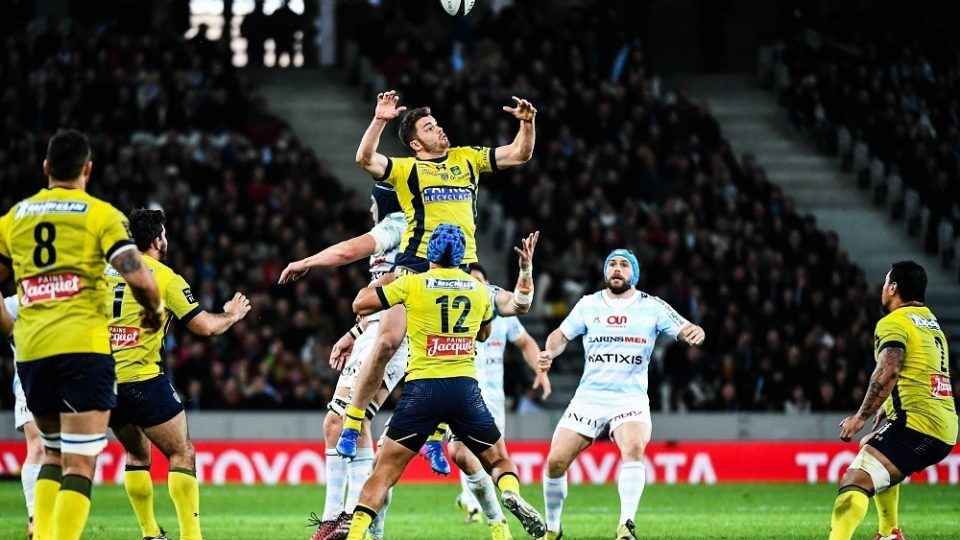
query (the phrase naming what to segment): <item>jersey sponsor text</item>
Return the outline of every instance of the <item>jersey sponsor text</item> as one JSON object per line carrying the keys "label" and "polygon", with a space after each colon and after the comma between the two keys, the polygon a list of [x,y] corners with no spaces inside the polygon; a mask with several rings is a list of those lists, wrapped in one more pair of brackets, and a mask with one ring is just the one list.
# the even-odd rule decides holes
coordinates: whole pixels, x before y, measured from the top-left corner
{"label": "jersey sponsor text", "polygon": [[62,273],[64,274],[44,275],[22,279],[21,284],[23,295],[20,302],[24,307],[33,303],[66,299],[77,295],[80,291],[80,277],[71,273]]}

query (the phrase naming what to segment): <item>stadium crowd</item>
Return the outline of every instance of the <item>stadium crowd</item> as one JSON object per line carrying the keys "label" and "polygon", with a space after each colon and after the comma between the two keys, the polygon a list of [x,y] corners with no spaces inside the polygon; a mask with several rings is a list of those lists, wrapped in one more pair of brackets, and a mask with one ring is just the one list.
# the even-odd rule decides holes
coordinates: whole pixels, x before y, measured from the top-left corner
{"label": "stadium crowd", "polygon": [[[873,364],[872,327],[880,316],[878,286],[884,276],[867,276],[849,260],[834,233],[819,230],[813,217],[800,215],[751,155],[734,156],[707,104],[694,102],[686,92],[662,93],[628,15],[597,2],[569,10],[544,9],[538,2],[523,2],[493,14],[481,10],[452,30],[439,14],[404,10],[375,14],[356,27],[359,36],[385,20],[386,39],[358,44],[410,107],[429,105],[454,144],[495,145],[510,141],[512,125],[499,109],[513,95],[526,97],[538,106],[539,142],[532,162],[483,186],[521,230],[543,230],[537,257],[541,302],[549,304],[550,327],[559,322],[580,295],[600,287],[600,263],[612,247],[632,246],[643,264],[640,288],[665,299],[693,322],[704,327],[708,337],[702,351],[673,345],[650,371],[653,409],[803,411],[855,409],[861,402]],[[405,40],[405,28],[414,22],[429,30],[417,41]],[[567,364],[580,364],[571,354]]]}
{"label": "stadium crowd", "polygon": [[[513,138],[514,126],[501,109],[512,94],[530,99],[539,109],[539,140],[533,161],[514,172],[499,173],[484,186],[480,206],[499,206],[520,231],[543,231],[537,251],[538,301],[547,326],[556,325],[580,295],[600,287],[600,264],[611,247],[630,246],[644,265],[639,288],[663,298],[708,333],[703,350],[671,346],[650,370],[654,409],[807,411],[853,409],[860,403],[872,362],[872,327],[879,315],[878,276],[865,276],[847,257],[834,234],[818,230],[814,219],[799,214],[751,155],[734,156],[706,103],[697,103],[684,92],[662,93],[627,17],[599,7],[557,13],[525,1],[493,15],[482,7],[452,28],[441,11],[398,10],[355,3],[343,10],[357,36],[377,27],[385,39],[360,41],[361,52],[374,61],[409,106],[429,105],[454,144],[499,145]],[[330,400],[336,375],[326,366],[330,346],[352,323],[350,300],[368,279],[362,263],[283,287],[274,284],[285,263],[369,229],[368,196],[345,191],[327,167],[269,109],[242,72],[231,67],[227,45],[160,32],[132,34],[109,24],[92,33],[50,23],[10,34],[0,61],[0,135],[0,204],[5,208],[42,185],[43,144],[57,127],[76,127],[92,134],[95,167],[90,191],[124,210],[151,204],[166,210],[171,265],[191,283],[204,308],[216,311],[239,288],[251,298],[254,311],[219,340],[197,339],[175,325],[165,346],[168,366],[188,408],[322,408]],[[508,371],[507,394],[532,409],[520,369]],[[574,372],[583,360],[570,353],[556,367]],[[414,23],[424,29],[416,42],[403,38]],[[5,362],[3,380],[12,376]]]}
{"label": "stadium crowd", "polygon": [[[954,231],[960,230],[960,78],[960,57],[956,46],[934,38],[924,41],[901,38],[895,34],[878,36],[867,33],[848,33],[833,35],[808,29],[793,34],[784,42],[779,59],[787,69],[788,83],[780,94],[794,126],[813,135],[823,149],[836,151],[836,127],[846,127],[854,140],[866,142],[872,155],[883,161],[887,168],[902,177],[904,185],[915,190],[931,213],[930,223],[936,224],[942,219],[952,222]],[[930,227],[924,240],[928,251],[937,253],[937,227]]]}

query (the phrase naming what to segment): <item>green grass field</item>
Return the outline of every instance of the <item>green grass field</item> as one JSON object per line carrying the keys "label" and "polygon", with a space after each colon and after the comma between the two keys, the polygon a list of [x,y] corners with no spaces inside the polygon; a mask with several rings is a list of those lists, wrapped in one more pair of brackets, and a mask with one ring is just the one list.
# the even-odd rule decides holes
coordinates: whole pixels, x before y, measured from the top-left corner
{"label": "green grass field", "polygon": [[[638,515],[638,532],[641,538],[809,539],[826,538],[835,487],[828,485],[760,485],[672,486],[656,484],[646,488]],[[206,486],[201,489],[204,537],[210,540],[307,540],[314,530],[306,527],[308,512],[322,510],[323,488],[300,486]],[[485,525],[464,525],[453,501],[459,486],[445,485],[401,485],[396,489],[386,530],[387,538],[399,540],[478,539],[489,538]],[[909,540],[960,539],[960,487],[917,485],[906,485],[901,492],[901,523]],[[565,539],[612,539],[620,509],[615,486],[571,486],[564,514]],[[84,538],[91,540],[138,540],[140,532],[121,486],[96,486],[93,507]],[[0,493],[0,539],[21,538],[24,531],[23,504],[19,482],[1,482]],[[156,497],[157,520],[177,539],[176,517],[164,485],[157,486]],[[872,507],[856,538],[870,539],[876,527],[876,513]],[[527,486],[524,493],[542,509],[540,485]],[[516,521],[511,522],[513,534],[518,539],[526,537]]]}

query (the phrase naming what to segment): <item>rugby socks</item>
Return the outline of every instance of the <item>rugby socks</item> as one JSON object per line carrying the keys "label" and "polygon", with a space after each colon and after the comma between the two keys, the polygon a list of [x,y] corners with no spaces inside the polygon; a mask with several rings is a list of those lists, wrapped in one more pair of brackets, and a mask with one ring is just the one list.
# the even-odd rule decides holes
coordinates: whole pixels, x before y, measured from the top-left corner
{"label": "rugby socks", "polygon": [[49,540],[53,539],[54,517],[54,508],[61,485],[61,478],[62,470],[59,465],[43,464],[40,469],[35,487],[34,504],[34,538],[38,540]]}
{"label": "rugby socks", "polygon": [[520,492],[519,480],[515,473],[511,472],[503,472],[497,480],[497,486],[501,492],[505,492],[510,491],[519,494]]}
{"label": "rugby socks", "polygon": [[486,472],[481,469],[477,473],[470,475],[466,478],[469,489],[472,495],[482,508],[489,522],[502,522],[506,521],[500,505],[497,499],[492,479]]}
{"label": "rugby socks", "polygon": [[440,423],[437,427],[433,434],[428,437],[427,440],[429,442],[442,442],[443,438],[446,433],[448,429],[448,424],[444,423]]}
{"label": "rugby socks", "polygon": [[355,458],[347,463],[348,479],[347,493],[346,497],[345,508],[353,508],[358,503],[361,491],[364,484],[371,472],[374,453],[373,448],[358,448]]}
{"label": "rugby socks", "polygon": [[370,526],[370,534],[375,538],[383,538],[384,536],[385,520],[388,509],[392,501],[392,495],[393,489],[391,486],[387,492],[383,503],[379,511]]}
{"label": "rugby socks", "polygon": [[82,475],[63,475],[53,512],[53,537],[57,540],[80,540],[89,514],[91,503],[90,499],[92,484],[91,480]]}
{"label": "rugby socks", "polygon": [[543,487],[545,506],[545,517],[548,531],[559,532],[561,525],[561,515],[564,501],[567,496],[568,490],[566,474],[558,478],[551,478],[547,476],[546,470],[544,470],[543,481]]}
{"label": "rugby socks", "polygon": [[358,504],[355,508],[349,530],[346,540],[363,540],[366,533],[372,522],[377,517],[377,512],[362,504]]}
{"label": "rugby socks", "polygon": [[877,509],[879,520],[879,532],[881,536],[887,536],[891,535],[894,528],[899,528],[898,521],[899,489],[901,484],[897,484],[885,490],[876,494],[874,499]]}
{"label": "rugby socks", "polygon": [[619,523],[622,524],[629,520],[635,520],[635,515],[644,489],[645,481],[645,468],[643,463],[639,461],[622,463],[618,483],[618,489],[621,506]]}
{"label": "rugby socks", "polygon": [[869,498],[866,492],[857,486],[846,486],[841,488],[834,505],[831,522],[831,528],[829,540],[850,540],[854,532],[864,518],[869,505]]}
{"label": "rugby socks", "polygon": [[149,470],[151,466],[139,466],[127,465],[124,474],[124,487],[138,521],[140,525],[143,537],[154,537],[159,536],[159,527],[155,519],[153,499],[154,492],[153,485]]}
{"label": "rugby socks", "polygon": [[34,513],[34,505],[35,491],[38,475],[41,468],[41,464],[24,464],[21,469],[21,480],[27,512],[29,517],[33,517]]}
{"label": "rugby socks", "polygon": [[339,455],[335,448],[326,448],[326,455],[325,468],[327,484],[326,488],[324,509],[322,517],[322,521],[328,521],[336,519],[344,510],[344,492],[347,479],[347,460]]}
{"label": "rugby socks", "polygon": [[[480,509],[480,503],[477,499],[472,491],[468,481],[468,475],[464,471],[460,470],[461,493],[459,497],[459,504],[463,505],[468,513],[476,511]],[[491,488],[492,486],[492,479],[491,481]]]}
{"label": "rugby socks", "polygon": [[344,416],[344,429],[350,428],[357,431],[361,431],[362,422],[365,416],[365,412],[363,410],[353,406],[354,405],[349,405],[346,410]]}
{"label": "rugby socks", "polygon": [[180,527],[180,540],[202,540],[199,516],[199,487],[194,470],[182,468],[171,468],[168,473],[168,488],[169,494],[174,503]]}

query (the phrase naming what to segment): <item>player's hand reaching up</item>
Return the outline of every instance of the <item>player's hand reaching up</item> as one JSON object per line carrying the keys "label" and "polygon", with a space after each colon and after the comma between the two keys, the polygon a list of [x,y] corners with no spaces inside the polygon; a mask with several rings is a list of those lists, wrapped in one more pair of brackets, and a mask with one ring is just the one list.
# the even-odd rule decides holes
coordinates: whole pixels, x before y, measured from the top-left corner
{"label": "player's hand reaching up", "polygon": [[503,110],[511,114],[519,120],[529,122],[533,120],[537,113],[537,109],[527,100],[512,96],[512,98],[515,102],[516,107],[503,106]]}
{"label": "player's hand reaching up", "polygon": [[704,330],[700,327],[691,323],[687,323],[681,330],[678,336],[678,339],[687,343],[692,346],[700,346],[704,342],[705,336]]}
{"label": "player's hand reaching up", "polygon": [[378,94],[377,99],[377,105],[375,111],[375,118],[381,120],[389,121],[399,116],[402,112],[406,110],[405,106],[397,107],[399,97],[394,89],[389,91]]}
{"label": "player's hand reaching up", "polygon": [[294,261],[296,262],[289,263],[287,267],[283,270],[279,278],[278,283],[283,284],[298,280],[307,274],[310,270],[303,261]]}
{"label": "player's hand reaching up", "polygon": [[522,249],[515,246],[513,248],[519,259],[519,265],[521,269],[527,269],[531,267],[535,247],[539,238],[539,231],[536,231],[522,240]]}
{"label": "player's hand reaching up", "polygon": [[223,311],[232,315],[238,321],[242,319],[251,309],[250,301],[246,296],[239,292],[237,292],[233,298],[225,303],[223,307]]}
{"label": "player's hand reaching up", "polygon": [[532,387],[535,390],[541,387],[542,391],[542,399],[545,400],[551,395],[552,389],[550,380],[546,372],[542,371],[537,373],[534,381]]}

